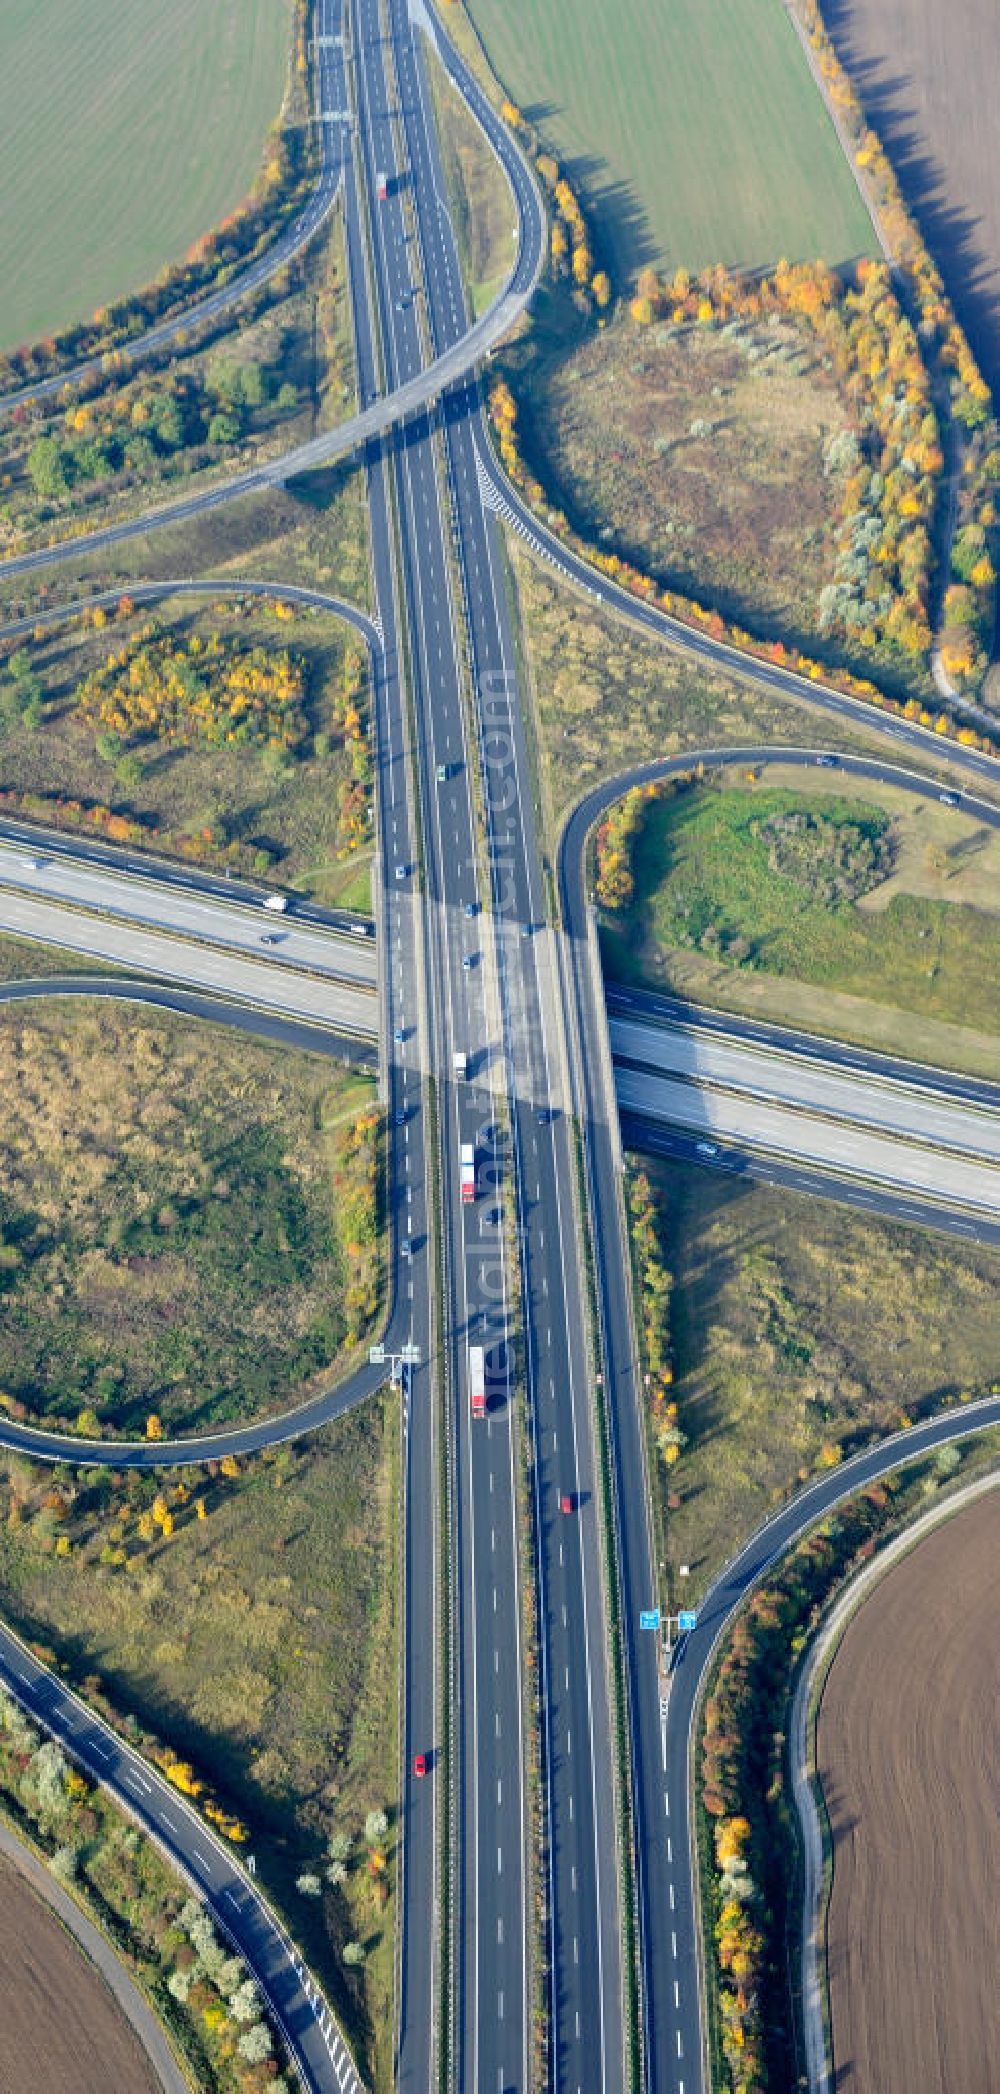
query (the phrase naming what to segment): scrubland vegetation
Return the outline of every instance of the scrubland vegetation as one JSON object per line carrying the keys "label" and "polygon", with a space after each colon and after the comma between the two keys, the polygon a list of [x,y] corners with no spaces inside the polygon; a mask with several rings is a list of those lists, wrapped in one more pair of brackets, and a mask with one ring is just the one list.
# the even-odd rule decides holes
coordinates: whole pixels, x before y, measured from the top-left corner
{"label": "scrubland vegetation", "polygon": [[159,1435],[288,1407],[367,1335],[377,1311],[380,1288],[379,1118],[370,1083],[324,1061],[126,1005],[74,1003],[64,1006],[9,1006],[0,1013],[0,1057],[5,1095],[18,1101],[2,1130],[0,1390],[8,1413],[81,1429]]}
{"label": "scrubland vegetation", "polygon": [[372,833],[372,768],[366,658],[358,641],[332,615],[249,599],[138,611],[126,594],[113,612],[89,611],[70,626],[38,627],[33,641],[14,648],[0,670],[0,805],[61,826],[94,829],[108,837],[308,887],[325,900],[365,894]]}
{"label": "scrubland vegetation", "polygon": [[92,527],[98,516],[119,518],[169,496],[179,481],[203,480],[286,452],[344,417],[353,399],[353,361],[342,222],[338,213],[307,251],[242,300],[235,312],[193,327],[135,370],[118,368],[114,359],[55,394],[16,407],[0,421],[0,550],[6,555]]}

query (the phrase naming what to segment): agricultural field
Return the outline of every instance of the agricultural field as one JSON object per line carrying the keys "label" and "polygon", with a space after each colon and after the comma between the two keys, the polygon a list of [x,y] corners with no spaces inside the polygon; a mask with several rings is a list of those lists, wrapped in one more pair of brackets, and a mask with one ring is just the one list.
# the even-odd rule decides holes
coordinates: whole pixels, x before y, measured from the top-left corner
{"label": "agricultural field", "polygon": [[160,2094],[161,2083],[101,1975],[18,1869],[5,1858],[0,1861],[0,1955],[5,1973],[4,2013],[0,2021],[0,2083],[9,2094],[27,2094],[31,2088],[45,2087],[47,2094],[104,2094],[109,2086],[129,2089],[129,2094]]}
{"label": "agricultural field", "polygon": [[333,614],[238,602],[193,607],[186,600],[131,611],[127,596],[114,616],[44,630],[39,640],[21,645],[0,668],[0,803],[61,826],[90,826],[166,853],[279,880],[332,904],[367,904],[371,850],[371,800],[366,657],[359,640]]}
{"label": "agricultural field", "polygon": [[666,1521],[663,1554],[674,1577],[679,1562],[691,1564],[691,1587],[698,1593],[737,1546],[791,1489],[855,1444],[965,1393],[982,1393],[1000,1378],[1000,1341],[995,1310],[1000,1264],[998,1252],[887,1222],[835,1202],[759,1185],[726,1181],[697,1167],[634,1158],[651,1191],[655,1242],[669,1281],[665,1296],[640,1293],[672,1365],[680,1454],[653,1462],[654,1496]]}
{"label": "agricultural field", "polygon": [[735,618],[798,640],[815,638],[818,595],[833,573],[840,483],[826,469],[825,452],[851,422],[820,342],[803,324],[759,322],[735,332],[663,325],[643,328],[624,314],[565,356],[533,366],[530,383],[530,453],[542,479],[585,540],[612,548],[643,570]]}
{"label": "agricultural field", "polygon": [[622,281],[644,265],[701,267],[719,260],[748,267],[821,256],[834,265],[874,251],[872,228],[785,7],[767,0],[705,0],[668,9],[625,0],[612,10],[588,0],[525,0],[514,10],[502,0],[469,0],[469,10],[500,80],[562,162],[594,218],[597,249]]}
{"label": "agricultural field", "polygon": [[607,913],[603,944],[606,968],[615,980],[644,981],[698,999],[944,1064],[1000,1075],[1000,916],[996,900],[1000,850],[994,834],[960,811],[878,786],[850,787],[833,773],[785,782],[769,767],[756,782],[727,773],[725,785],[685,786],[656,796],[646,808],[630,855],[636,889],[631,901]]}
{"label": "agricultural field", "polygon": [[995,90],[1000,71],[1000,13],[980,0],[950,0],[944,18],[938,0],[824,0],[824,16],[838,51],[893,162],[900,184],[946,281],[948,291],[996,399],[1000,392],[1000,164],[995,147]]}
{"label": "agricultural field", "polygon": [[282,105],[291,43],[291,9],[275,0],[218,0],[208,9],[196,0],[175,0],[167,9],[123,8],[114,0],[7,0],[0,21],[0,191],[8,202],[0,231],[0,348],[45,336],[146,283],[240,203],[258,171],[266,131]]}
{"label": "agricultural field", "polygon": [[[172,1750],[213,1801],[251,1838],[259,1877],[330,1994],[360,2053],[367,2085],[388,2094],[391,2071],[399,1628],[397,1600],[398,1407],[387,1393],[303,1441],[245,1462],[155,1474],[41,1468],[9,1453],[0,1457],[0,1611],[63,1665],[74,1685],[149,1754]],[[362,1957],[342,1957],[350,1942],[361,1942]]]}
{"label": "agricultural field", "polygon": [[877,2086],[880,2094],[947,2094],[988,2083],[995,2049],[995,1890],[1000,1851],[995,1785],[995,1681],[1000,1652],[994,1586],[1000,1505],[995,1490],[952,1516],[886,1572],[849,1623],[828,1672],[817,1715],[816,1754],[832,1839],[833,1869],[826,1937],[833,2063],[838,2091],[859,2094]]}
{"label": "agricultural field", "polygon": [[372,1083],[330,1062],[151,1010],[75,1000],[67,1004],[16,1004],[0,1009],[0,1064],[4,1094],[18,1102],[0,1134],[0,1278],[5,1312],[0,1336],[0,1387],[7,1412],[136,1435],[183,1430],[287,1408],[352,1352],[375,1318],[380,1290],[377,1114]]}

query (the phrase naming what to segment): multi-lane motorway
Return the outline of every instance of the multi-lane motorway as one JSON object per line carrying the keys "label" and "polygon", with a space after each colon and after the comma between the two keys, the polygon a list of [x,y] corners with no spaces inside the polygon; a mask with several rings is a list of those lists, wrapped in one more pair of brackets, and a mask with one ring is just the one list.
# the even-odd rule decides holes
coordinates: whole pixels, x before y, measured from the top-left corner
{"label": "multi-lane motorway", "polygon": [[[512,176],[521,239],[505,298],[470,329],[428,103],[422,44],[404,0],[358,0],[346,63],[337,0],[324,0],[321,70],[325,177],[343,186],[357,353],[359,414],[342,429],[270,467],[174,505],[171,520],[361,445],[365,450],[377,615],[369,630],[377,747],[379,992],[386,1040],[394,1264],[386,1345],[413,1352],[404,1374],[406,1547],[400,1973],[397,2078],[405,2086],[611,2088],[625,2084],[627,2037],[637,2034],[644,2084],[694,2094],[704,2082],[698,1922],[688,1816],[689,1734],[714,1637],[769,1556],[815,1516],[812,1494],[749,1548],[715,1589],[667,1690],[638,1613],[656,1597],[611,1062],[585,884],[584,839],[602,801],[593,794],[567,827],[560,863],[561,931],[550,933],[498,542],[501,507],[588,590],[682,646],[840,717],[857,719],[858,705],[696,636],[619,593],[525,517],[491,457],[475,383],[455,384],[528,299],[544,252],[544,221],[534,184],[502,126],[438,31],[440,53]],[[241,994],[266,1025],[346,1023],[331,999],[371,993],[334,982],[328,928],[274,916],[278,945],[259,950],[263,916],[246,908],[246,939],[218,936],[216,902],[203,891],[183,897],[184,937],[149,915],[149,897],[130,875],[124,913],[36,888],[66,873],[56,854],[7,883],[5,908],[110,924],[142,946],[126,963]],[[292,2039],[309,2086],[347,2085],[330,2018],[286,1942],[240,1937]],[[640,1970],[639,2031],[626,2029],[613,1694],[605,1632],[609,1600],[618,1610],[627,1681],[626,1843],[633,1859]],[[291,1419],[196,1443],[118,1450],[121,1462],[203,1458],[218,1441],[250,1448],[281,1431],[303,1430],[378,1384],[378,1365]],[[600,1329],[591,1359],[573,1123],[580,1126]],[[161,1797],[112,1759],[104,1775],[154,1828]],[[470,1210],[459,1197],[459,1151],[473,1140],[490,1180]],[[597,1380],[610,1449],[611,1556],[604,1561]],[[469,1348],[486,1352],[488,1416],[469,1415]],[[32,1679],[19,1685],[54,1730],[65,1719],[58,1682],[39,1691]],[[0,578],[79,554],[80,542],[0,565]],[[946,757],[970,776],[993,776],[988,758],[950,746]],[[53,1457],[57,1443],[4,1424],[0,1437]],[[886,731],[926,753],[932,742],[910,723],[885,721]],[[177,1848],[188,1868],[201,1828],[178,1818]],[[88,539],[93,549],[150,526],[149,517]],[[407,416],[405,436],[386,451],[370,441]],[[902,1457],[898,1447],[864,1457],[874,1473]],[[99,1460],[107,1449],[73,1441],[69,1459]],[[247,1880],[235,1869],[234,1913],[242,1924]],[[415,1751],[429,1756],[432,1780],[410,1777]],[[532,1869],[540,1845],[538,1960]],[[470,1054],[470,1079],[453,1080],[455,1052]],[[210,1902],[229,1888],[194,1872]],[[359,938],[354,974],[371,965]],[[842,1490],[846,1470],[816,1491]],[[424,412],[451,385],[440,414]],[[537,1635],[538,1673],[525,1661]]]}

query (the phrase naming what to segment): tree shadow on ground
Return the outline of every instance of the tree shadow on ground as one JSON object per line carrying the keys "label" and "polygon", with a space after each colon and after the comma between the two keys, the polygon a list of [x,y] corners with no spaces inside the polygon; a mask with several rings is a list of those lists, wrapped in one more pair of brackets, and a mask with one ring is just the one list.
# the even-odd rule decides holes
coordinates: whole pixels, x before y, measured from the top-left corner
{"label": "tree shadow on ground", "polygon": [[887,58],[866,57],[860,48],[854,0],[825,0],[824,13],[834,45],[858,92],[867,115],[886,148],[904,196],[943,275],[961,324],[966,329],[986,378],[995,393],[1000,389],[1000,252],[991,252],[982,220],[947,193],[947,171],[933,153],[929,130],[917,105],[913,81]]}

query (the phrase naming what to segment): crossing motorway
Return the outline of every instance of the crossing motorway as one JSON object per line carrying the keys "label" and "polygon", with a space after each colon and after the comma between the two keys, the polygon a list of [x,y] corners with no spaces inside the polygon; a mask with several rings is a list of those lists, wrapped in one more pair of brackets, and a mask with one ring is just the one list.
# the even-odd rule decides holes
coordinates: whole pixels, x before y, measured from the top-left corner
{"label": "crossing motorway", "polygon": [[970,1079],[971,1096],[959,1089],[962,1079],[948,1072],[943,1089],[935,1083],[935,1071],[897,1061],[885,1067],[882,1057],[871,1055],[853,1067],[843,1052],[832,1062],[822,1058],[822,1041],[812,1040],[809,1054],[801,1053],[802,1036],[786,1033],[783,1040],[757,1044],[730,1033],[723,1018],[711,1024],[709,1012],[701,1012],[701,1024],[690,1030],[682,1020],[666,1022],[649,1012],[643,995],[627,992],[627,1016],[618,997],[608,1026],[613,1057],[620,1070],[674,1078],[694,1092],[709,1094],[700,1116],[692,1113],[692,1122],[709,1131],[714,1126],[712,1096],[717,1090],[760,1104],[771,1104],[946,1151],[1000,1162],[1000,1086]]}
{"label": "crossing motorway", "polygon": [[110,863],[96,865],[63,852],[17,850],[0,837],[0,922],[22,901],[37,911],[39,922],[45,909],[72,908],[225,951],[259,959],[264,955],[296,970],[374,990],[376,977],[375,954],[369,939],[301,919],[294,907],[286,914],[275,911],[272,903],[283,897],[265,897],[256,907],[193,889],[193,884],[153,877],[145,870],[126,874]]}

